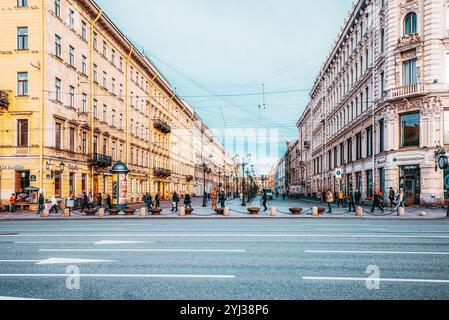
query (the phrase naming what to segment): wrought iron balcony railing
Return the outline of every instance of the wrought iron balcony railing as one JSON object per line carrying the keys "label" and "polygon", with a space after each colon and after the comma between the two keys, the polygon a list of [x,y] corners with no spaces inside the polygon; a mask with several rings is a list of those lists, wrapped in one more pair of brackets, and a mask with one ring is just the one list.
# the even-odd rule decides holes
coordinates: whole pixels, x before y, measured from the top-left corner
{"label": "wrought iron balcony railing", "polygon": [[94,153],[91,158],[90,161],[91,164],[96,167],[103,168],[109,167],[112,166],[112,157],[110,156],[105,155],[97,153]]}
{"label": "wrought iron balcony railing", "polygon": [[159,119],[158,119],[154,121],[154,128],[161,131],[161,132],[166,133],[171,133],[171,127],[165,122]]}
{"label": "wrought iron balcony railing", "polygon": [[161,168],[154,168],[154,176],[163,178],[167,178],[171,176],[171,170],[169,170]]}
{"label": "wrought iron balcony railing", "polygon": [[9,105],[9,102],[8,93],[4,91],[0,90],[0,108],[8,109]]}

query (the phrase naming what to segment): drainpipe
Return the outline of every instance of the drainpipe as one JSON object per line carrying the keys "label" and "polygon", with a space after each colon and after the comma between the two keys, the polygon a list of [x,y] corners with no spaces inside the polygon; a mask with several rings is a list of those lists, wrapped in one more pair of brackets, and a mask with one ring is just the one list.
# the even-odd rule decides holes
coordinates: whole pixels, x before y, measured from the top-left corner
{"label": "drainpipe", "polygon": [[45,0],[41,0],[41,65],[40,69],[41,75],[41,92],[40,117],[40,177],[40,192],[43,192],[44,184],[44,139],[44,131],[45,119],[44,115],[45,111],[45,64],[46,58],[45,53],[45,16],[46,12],[45,7]]}
{"label": "drainpipe", "polygon": [[[89,80],[90,86],[90,115],[91,137],[90,153],[93,158],[94,150],[94,115],[93,111],[94,91],[93,67],[94,64],[93,61],[94,50],[93,43],[94,28],[97,23],[103,14],[101,10],[97,16],[91,24],[90,29],[90,82]],[[91,166],[90,174],[91,172],[90,181],[90,192],[93,192],[94,186],[94,168],[95,167]]]}
{"label": "drainpipe", "polygon": [[129,163],[129,112],[129,98],[130,100],[129,91],[129,66],[131,57],[133,52],[133,48],[131,44],[129,53],[126,58],[126,65],[125,84],[126,88],[125,89],[125,120],[126,126],[125,130],[126,136],[126,147],[125,158],[125,162],[128,167]]}

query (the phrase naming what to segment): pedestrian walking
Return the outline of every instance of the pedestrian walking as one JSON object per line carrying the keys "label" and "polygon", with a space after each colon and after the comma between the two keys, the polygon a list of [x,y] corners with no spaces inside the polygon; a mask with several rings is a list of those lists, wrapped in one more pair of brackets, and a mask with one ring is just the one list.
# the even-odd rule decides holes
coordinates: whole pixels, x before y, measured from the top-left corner
{"label": "pedestrian walking", "polygon": [[287,200],[286,199],[286,192],[283,192],[282,197],[283,195],[283,201]]}
{"label": "pedestrian walking", "polygon": [[190,194],[187,192],[185,196],[184,201],[185,208],[190,208],[191,210],[192,206],[191,204],[192,200]]}
{"label": "pedestrian walking", "polygon": [[156,208],[160,208],[160,194],[158,191],[155,197],[155,204]]}
{"label": "pedestrian walking", "polygon": [[262,200],[263,204],[265,213],[268,210],[267,205],[268,197],[266,192],[264,190],[263,193]]}
{"label": "pedestrian walking", "polygon": [[348,194],[348,204],[349,210],[348,208],[348,213],[352,211],[355,212],[356,212],[355,199],[354,192],[351,190]]}
{"label": "pedestrian walking", "polygon": [[355,202],[355,206],[358,207],[360,206],[361,194],[359,190],[357,188],[354,194]]}
{"label": "pedestrian walking", "polygon": [[83,192],[81,199],[82,204],[81,213],[84,213],[84,211],[87,207],[88,209],[88,197],[86,193],[87,192]]}
{"label": "pedestrian walking", "polygon": [[11,213],[14,213],[16,209],[16,200],[17,202],[16,195],[14,194],[12,194],[10,198],[10,209]]}
{"label": "pedestrian walking", "polygon": [[394,202],[396,194],[395,196],[395,192],[391,186],[389,192],[390,208],[393,208],[395,204]]}
{"label": "pedestrian walking", "polygon": [[329,210],[328,213],[332,213],[332,204],[334,201],[334,197],[331,191],[332,190],[328,190],[326,196],[326,201],[328,205]]}
{"label": "pedestrian walking", "polygon": [[344,207],[344,203],[343,202],[344,196],[343,191],[340,190],[338,193],[338,206],[339,208],[341,204],[342,207]]}
{"label": "pedestrian walking", "polygon": [[111,197],[108,193],[106,197],[106,204],[108,208],[108,209],[112,209],[112,202]]}
{"label": "pedestrian walking", "polygon": [[55,196],[52,196],[51,201],[52,206],[50,212],[55,212],[55,214],[58,214],[58,202]]}
{"label": "pedestrian walking", "polygon": [[174,191],[172,198],[172,210],[170,211],[174,212],[178,212],[178,208],[179,198],[178,194],[175,192]]}
{"label": "pedestrian walking", "polygon": [[38,210],[37,214],[40,215],[44,209],[45,198],[44,197],[42,193],[40,193],[38,201]]}
{"label": "pedestrian walking", "polygon": [[224,209],[225,207],[226,196],[224,192],[225,191],[221,191],[219,197],[221,208]]}
{"label": "pedestrian walking", "polygon": [[377,208],[384,212],[384,208],[383,208],[381,200],[381,196],[380,192],[376,192],[374,195],[373,205],[372,208],[371,212],[374,212],[375,208]]}
{"label": "pedestrian walking", "polygon": [[101,193],[99,193],[97,199],[97,206],[100,207],[102,206],[102,197]]}
{"label": "pedestrian walking", "polygon": [[94,200],[95,200],[93,195],[92,192],[89,195],[88,202],[89,200],[88,207],[89,209],[93,209],[94,207]]}
{"label": "pedestrian walking", "polygon": [[399,207],[405,208],[405,198],[403,189],[400,189],[399,193],[397,197],[397,204],[394,210],[396,211],[400,208]]}
{"label": "pedestrian walking", "polygon": [[218,193],[217,188],[214,188],[212,192],[212,208],[214,211],[217,207],[217,201]]}

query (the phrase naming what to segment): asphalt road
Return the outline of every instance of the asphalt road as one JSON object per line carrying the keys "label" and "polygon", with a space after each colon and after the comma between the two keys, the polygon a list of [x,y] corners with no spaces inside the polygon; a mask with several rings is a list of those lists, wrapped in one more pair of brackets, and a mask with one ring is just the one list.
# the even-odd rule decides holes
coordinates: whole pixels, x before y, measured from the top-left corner
{"label": "asphalt road", "polygon": [[[44,299],[120,299],[232,300],[276,299],[286,300],[317,299],[449,299],[449,221],[351,220],[330,219],[322,220],[160,220],[122,221],[118,220],[66,221],[5,221],[0,223],[0,297]],[[78,291],[76,276],[66,274],[74,270],[80,272]],[[375,279],[368,279],[367,268]]]}

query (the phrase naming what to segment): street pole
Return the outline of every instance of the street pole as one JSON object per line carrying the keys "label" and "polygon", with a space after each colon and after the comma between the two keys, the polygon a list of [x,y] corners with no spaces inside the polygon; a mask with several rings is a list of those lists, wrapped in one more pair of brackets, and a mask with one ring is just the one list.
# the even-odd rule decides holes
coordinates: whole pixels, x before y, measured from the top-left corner
{"label": "street pole", "polygon": [[242,181],[242,206],[246,206],[246,190],[245,171],[245,163],[242,163],[243,174]]}
{"label": "street pole", "polygon": [[203,163],[203,207],[207,207],[207,203],[206,190],[206,165],[207,164]]}

